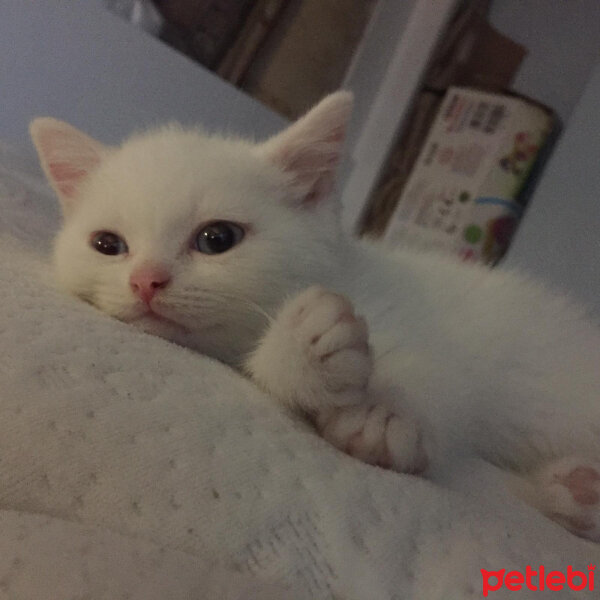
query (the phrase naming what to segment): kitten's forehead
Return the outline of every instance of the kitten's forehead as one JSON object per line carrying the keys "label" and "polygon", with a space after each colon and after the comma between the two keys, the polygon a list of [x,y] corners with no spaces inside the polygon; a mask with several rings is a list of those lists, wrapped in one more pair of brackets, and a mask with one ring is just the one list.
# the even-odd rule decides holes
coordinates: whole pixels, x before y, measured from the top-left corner
{"label": "kitten's forehead", "polygon": [[184,131],[171,127],[131,139],[106,159],[91,183],[89,191],[90,203],[95,203],[105,211],[113,211],[125,219],[154,226],[219,218],[237,220],[247,219],[258,206],[256,202],[276,192],[278,185],[276,174],[253,150],[253,145],[247,142],[206,136],[198,132]]}

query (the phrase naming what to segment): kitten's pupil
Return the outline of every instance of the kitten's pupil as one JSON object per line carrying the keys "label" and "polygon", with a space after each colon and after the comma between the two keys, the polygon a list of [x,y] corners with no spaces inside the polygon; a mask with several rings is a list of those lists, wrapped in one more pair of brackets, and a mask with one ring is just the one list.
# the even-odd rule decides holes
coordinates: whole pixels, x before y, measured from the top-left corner
{"label": "kitten's pupil", "polygon": [[124,240],[114,233],[106,231],[100,231],[93,235],[91,242],[92,247],[96,249],[99,252],[106,255],[116,255],[128,252],[128,247]]}
{"label": "kitten's pupil", "polygon": [[199,252],[207,254],[217,254],[225,252],[241,241],[244,235],[243,229],[236,224],[224,221],[218,221],[204,227],[197,235],[195,239],[195,247]]}

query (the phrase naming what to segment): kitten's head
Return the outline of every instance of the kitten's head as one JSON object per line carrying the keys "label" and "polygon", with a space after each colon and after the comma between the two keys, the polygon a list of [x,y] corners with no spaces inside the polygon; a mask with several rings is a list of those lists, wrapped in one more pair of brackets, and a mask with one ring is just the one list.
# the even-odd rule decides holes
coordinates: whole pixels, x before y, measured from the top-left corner
{"label": "kitten's head", "polygon": [[339,257],[340,228],[335,203],[328,201],[352,101],[350,93],[339,92],[328,97],[297,122],[268,141],[258,144],[212,136],[171,125],[130,139],[119,147],[106,147],[66,123],[47,118],[35,119],[30,129],[43,168],[60,201],[65,221],[55,243],[55,263],[58,282],[63,288],[118,319],[139,325],[147,331],[231,361],[251,347],[266,321],[286,295],[315,281],[323,281]]}

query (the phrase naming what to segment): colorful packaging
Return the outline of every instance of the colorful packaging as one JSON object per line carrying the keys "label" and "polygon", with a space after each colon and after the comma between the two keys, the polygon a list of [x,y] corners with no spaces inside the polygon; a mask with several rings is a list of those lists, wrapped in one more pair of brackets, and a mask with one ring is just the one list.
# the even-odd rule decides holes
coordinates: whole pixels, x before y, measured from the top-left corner
{"label": "colorful packaging", "polygon": [[521,215],[524,203],[523,192],[533,167],[555,124],[553,113],[544,107],[519,97],[481,92],[476,90],[452,87],[447,93],[385,232],[384,239],[390,244],[414,244],[454,252],[466,260],[495,264],[506,251]]}

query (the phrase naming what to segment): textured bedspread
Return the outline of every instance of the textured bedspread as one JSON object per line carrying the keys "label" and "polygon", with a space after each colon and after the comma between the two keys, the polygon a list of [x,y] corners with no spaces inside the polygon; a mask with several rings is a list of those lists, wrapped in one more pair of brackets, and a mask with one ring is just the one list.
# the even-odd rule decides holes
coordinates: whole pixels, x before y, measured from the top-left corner
{"label": "textured bedspread", "polygon": [[[4,148],[0,153],[0,561],[0,597],[15,600],[89,598],[123,599],[264,598],[260,593],[224,592],[234,572],[261,582],[277,582],[294,589],[298,598],[361,600],[450,600],[482,597],[482,569],[525,569],[527,564],[565,571],[568,564],[586,570],[589,563],[600,564],[600,550],[575,538],[510,497],[498,483],[497,472],[481,463],[465,461],[442,485],[369,467],[336,452],[301,424],[292,421],[253,386],[221,364],[139,332],[53,290],[49,268],[49,241],[59,222],[54,199],[27,162],[16,158]],[[489,598],[593,598],[593,592],[510,592],[504,587]]]}

